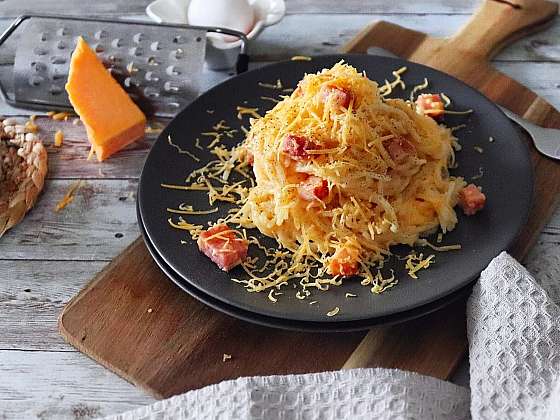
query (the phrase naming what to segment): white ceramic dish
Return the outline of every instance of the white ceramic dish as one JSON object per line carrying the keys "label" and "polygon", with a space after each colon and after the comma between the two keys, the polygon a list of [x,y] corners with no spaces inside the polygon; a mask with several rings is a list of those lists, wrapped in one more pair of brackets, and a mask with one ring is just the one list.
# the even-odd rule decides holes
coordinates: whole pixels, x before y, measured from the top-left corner
{"label": "white ceramic dish", "polygon": [[[249,41],[254,40],[262,31],[266,27],[277,23],[284,17],[286,8],[284,0],[249,0],[250,5],[253,7],[255,15],[255,24],[252,29],[247,35]],[[188,24],[187,12],[190,0],[155,0],[147,6],[146,11],[147,15],[157,23],[165,23]],[[209,36],[206,54],[206,62],[209,68],[216,70],[230,68],[234,66],[240,49],[240,41],[226,42],[221,39],[211,38]]]}

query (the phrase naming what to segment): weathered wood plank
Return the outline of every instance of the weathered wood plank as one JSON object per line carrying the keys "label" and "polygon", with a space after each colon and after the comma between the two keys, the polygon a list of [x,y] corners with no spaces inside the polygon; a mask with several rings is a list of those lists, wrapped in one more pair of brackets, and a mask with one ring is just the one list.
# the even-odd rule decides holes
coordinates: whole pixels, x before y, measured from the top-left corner
{"label": "weathered wood plank", "polygon": [[145,9],[151,0],[135,0],[131,1],[123,0],[98,0],[88,3],[87,6],[78,6],[75,0],[59,0],[55,1],[49,0],[5,0],[0,3],[0,16],[5,17],[15,17],[24,13],[37,13],[59,14],[74,15],[79,14],[81,8],[87,8],[87,16],[92,17],[99,16],[108,17],[118,17],[122,16],[144,14]]}
{"label": "weathered wood plank", "polygon": [[369,14],[386,13],[402,13],[406,14],[427,13],[449,14],[454,13],[470,14],[474,11],[480,2],[479,0],[425,0],[417,2],[388,2],[380,0],[347,0],[343,1],[333,0],[286,0],[288,12],[294,14],[298,13],[307,14],[330,13],[365,13]]}
{"label": "weathered wood plank", "polygon": [[76,352],[42,352],[0,351],[0,369],[2,379],[0,383],[0,395],[3,400],[0,404],[0,419],[85,419],[96,418],[125,411],[153,402],[154,399],[81,354]]}
{"label": "weathered wood plank", "polygon": [[0,311],[1,315],[0,320],[0,350],[47,350],[76,351],[63,341],[57,330],[57,317],[66,303],[74,295],[98,273],[106,263],[102,262],[84,262],[80,261],[72,262],[50,261],[0,261]]}
{"label": "weathered wood plank", "polygon": [[[348,15],[321,14],[312,16],[302,15],[288,15],[278,24],[267,28],[251,46],[250,52],[254,60],[265,61],[277,60],[299,54],[308,55],[337,53],[342,46],[352,39],[363,27],[374,21],[383,20],[401,25],[407,28],[425,32],[432,36],[443,37],[452,35],[469,19],[469,15],[453,15],[445,16],[445,25],[441,24],[442,17],[438,15],[400,15],[396,14],[378,15],[353,14]],[[496,57],[495,61],[560,61],[560,25],[553,25],[548,29],[524,38],[516,42]]]}
{"label": "weathered wood plank", "polygon": [[139,235],[135,211],[135,197],[137,182],[124,180],[89,181],[76,192],[74,201],[65,209],[57,213],[54,208],[75,181],[69,180],[52,180],[46,183],[45,191],[34,209],[29,213],[24,221],[6,234],[0,242],[0,259],[28,259],[83,260],[110,260]]}
{"label": "weathered wood plank", "polygon": [[[403,13],[407,14],[426,13],[448,14],[453,13],[470,14],[479,4],[479,0],[426,0],[419,2],[388,2],[381,0],[348,0],[341,2],[337,0],[287,0],[287,14],[342,13],[365,13],[369,14],[392,13]],[[6,0],[0,3],[0,16],[16,16],[24,12],[45,13],[59,13],[70,14],[76,10],[75,0],[59,0],[55,2],[48,0]],[[137,0],[133,1],[119,0],[99,0],[88,6],[88,15],[95,16],[121,16],[137,14],[143,14],[146,6],[151,2],[147,0]]]}

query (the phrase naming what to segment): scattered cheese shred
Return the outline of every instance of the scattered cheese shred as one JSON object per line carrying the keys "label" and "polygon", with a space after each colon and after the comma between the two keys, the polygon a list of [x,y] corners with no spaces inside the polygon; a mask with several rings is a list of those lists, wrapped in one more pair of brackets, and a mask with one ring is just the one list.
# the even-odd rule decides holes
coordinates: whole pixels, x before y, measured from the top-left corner
{"label": "scattered cheese shred", "polygon": [[277,79],[276,83],[274,84],[259,82],[258,83],[259,86],[262,87],[272,89],[276,89],[281,90],[284,88],[280,79]]}
{"label": "scattered cheese shred", "polygon": [[416,253],[412,253],[407,256],[407,260],[405,266],[408,271],[408,275],[414,279],[418,279],[416,274],[419,270],[423,269],[427,269],[434,261],[435,255],[431,255],[426,258],[424,258],[422,253],[418,255]]}
{"label": "scattered cheese shred", "polygon": [[395,87],[400,86],[403,90],[407,88],[404,82],[401,78],[401,75],[407,71],[407,67],[404,66],[400,68],[392,72],[392,73],[395,78],[392,82],[385,80],[385,83],[379,87],[380,96],[385,97],[390,95]]}
{"label": "scattered cheese shred", "polygon": [[278,299],[275,297],[274,296],[274,289],[271,289],[268,295],[268,299],[273,302],[276,303]]}
{"label": "scattered cheese shred", "polygon": [[61,130],[57,130],[54,137],[54,146],[57,147],[61,147],[63,143],[64,136],[62,131]]}
{"label": "scattered cheese shred", "polygon": [[345,296],[346,298],[357,297],[357,295],[352,293],[346,293]]}
{"label": "scattered cheese shred", "polygon": [[336,315],[340,312],[340,308],[339,307],[335,307],[335,308],[328,312],[327,313],[326,315],[329,317],[335,316]]}
{"label": "scattered cheese shred", "polygon": [[229,354],[224,353],[222,359],[223,362],[227,362],[226,361],[231,359],[233,357]]}
{"label": "scattered cheese shred", "polygon": [[278,103],[282,101],[280,100],[272,97],[264,96],[259,97],[264,100],[270,101],[274,103]]}
{"label": "scattered cheese shred", "polygon": [[427,78],[424,78],[424,80],[422,84],[417,84],[419,85],[414,86],[410,94],[409,98],[410,102],[414,102],[415,94],[418,92],[427,88],[429,84]]}
{"label": "scattered cheese shred", "polygon": [[444,252],[456,250],[459,250],[463,247],[459,244],[449,245],[438,246],[434,245],[425,239],[418,239],[420,240],[416,241],[416,245],[423,246],[427,246],[436,251],[440,252]]}
{"label": "scattered cheese shred", "polygon": [[171,213],[177,214],[192,215],[205,215],[214,213],[218,211],[218,207],[208,210],[193,210],[192,206],[189,206],[181,204],[178,209],[167,208],[166,210]]}
{"label": "scattered cheese shred", "polygon": [[31,120],[31,117],[25,124],[25,126],[26,132],[30,132],[34,133],[38,131],[38,127],[34,122],[34,120]]}
{"label": "scattered cheese shred", "polygon": [[478,146],[474,146],[473,149],[479,153],[482,154],[484,151],[482,147]]}
{"label": "scattered cheese shred", "polygon": [[170,135],[168,135],[168,144],[173,147],[177,150],[179,154],[184,154],[188,156],[197,162],[200,162],[200,159],[196,156],[190,152],[186,150],[181,149],[181,147],[173,143]]}
{"label": "scattered cheese shred", "polygon": [[474,111],[471,109],[463,111],[457,111],[445,110],[444,112],[445,114],[456,115],[467,115],[472,113]]}
{"label": "scattered cheese shred", "polygon": [[451,106],[451,100],[445,93],[441,92],[440,95],[444,102],[444,107],[447,108],[450,104]]}
{"label": "scattered cheese shred", "polygon": [[252,117],[257,119],[261,118],[261,115],[257,113],[258,109],[259,108],[251,108],[247,107],[237,106],[237,118],[241,120],[242,119],[244,115],[248,115]]}
{"label": "scattered cheese shred", "polygon": [[56,121],[59,121],[66,120],[70,114],[66,112],[58,112],[60,113],[55,113],[51,115],[51,118]]}
{"label": "scattered cheese shred", "polygon": [[55,208],[55,212],[58,212],[62,210],[72,202],[73,202],[75,193],[77,192],[77,190],[83,186],[84,182],[80,180],[73,183],[68,190],[62,199],[56,204]]}
{"label": "scattered cheese shred", "polygon": [[484,170],[483,167],[479,167],[479,173],[471,177],[471,180],[476,180],[482,178],[484,174]]}
{"label": "scattered cheese shred", "polygon": [[300,55],[296,55],[291,57],[291,61],[311,61],[312,59],[312,57]]}

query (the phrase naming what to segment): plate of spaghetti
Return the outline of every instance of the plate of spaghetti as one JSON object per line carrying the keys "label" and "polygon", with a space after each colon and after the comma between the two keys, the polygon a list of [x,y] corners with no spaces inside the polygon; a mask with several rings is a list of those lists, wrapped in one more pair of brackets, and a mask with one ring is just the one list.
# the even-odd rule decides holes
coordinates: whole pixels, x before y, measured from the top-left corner
{"label": "plate of spaghetti", "polygon": [[480,93],[452,77],[427,67],[393,58],[362,55],[321,56],[278,63],[237,76],[206,92],[177,116],[161,133],[146,161],[139,184],[138,208],[147,243],[176,279],[215,301],[249,314],[299,323],[365,325],[439,302],[471,284],[494,256],[511,245],[527,218],[533,189],[532,170],[526,144],[503,113]]}

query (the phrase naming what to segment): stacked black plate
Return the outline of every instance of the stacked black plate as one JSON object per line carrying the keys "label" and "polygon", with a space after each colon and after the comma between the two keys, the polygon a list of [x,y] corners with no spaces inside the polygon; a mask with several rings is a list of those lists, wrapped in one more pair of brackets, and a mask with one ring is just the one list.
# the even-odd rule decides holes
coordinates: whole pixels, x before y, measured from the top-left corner
{"label": "stacked black plate", "polygon": [[[310,61],[282,62],[237,76],[212,89],[200,97],[174,119],[162,133],[148,156],[141,176],[138,195],[138,219],[147,246],[155,261],[171,280],[188,293],[217,310],[248,321],[280,328],[320,331],[343,331],[363,329],[379,324],[399,322],[431,312],[468,293],[473,282],[494,256],[510,246],[526,220],[532,196],[532,171],[527,148],[510,122],[494,104],[478,92],[452,77],[427,67],[397,59],[364,55],[317,56]],[[212,127],[221,120],[235,132],[233,138],[224,137],[224,143],[231,147],[242,140],[241,125],[248,126],[248,121],[236,118],[237,106],[256,107],[261,113],[275,104],[267,98],[286,93],[271,87],[281,80],[283,88],[294,87],[304,75],[329,67],[341,59],[366,72],[369,78],[381,81],[392,78],[391,72],[403,66],[408,67],[403,77],[409,87],[419,84],[426,78],[430,81],[428,92],[443,92],[453,99],[451,108],[455,110],[474,109],[472,114],[446,117],[446,125],[451,126],[466,124],[466,128],[455,132],[464,148],[457,155],[459,166],[454,175],[463,176],[468,181],[474,176],[488,198],[486,209],[472,217],[459,216],[458,228],[445,236],[444,244],[462,244],[462,250],[436,253],[436,263],[414,280],[407,276],[401,260],[391,259],[385,267],[394,269],[400,284],[380,295],[375,295],[354,279],[347,279],[340,287],[333,287],[327,292],[317,292],[310,298],[302,300],[296,298],[296,289],[284,288],[277,302],[271,302],[266,293],[248,293],[243,286],[230,280],[244,275],[240,268],[226,274],[199,252],[196,245],[184,231],[173,229],[168,222],[170,215],[167,210],[187,201],[198,209],[209,208],[205,196],[177,189],[162,188],[161,184],[184,185],[186,176],[212,158],[206,147],[202,149],[195,147],[195,138],[204,147],[209,141],[204,142],[201,133],[213,131]],[[203,225],[227,213],[225,206],[217,213],[205,216],[188,216],[189,221]],[[274,247],[274,242],[257,232],[252,232],[264,243]],[[393,96],[408,98],[409,92],[397,90]],[[336,307],[340,312],[331,318],[325,315]],[[201,162],[196,162],[186,152],[199,156]],[[348,298],[346,292],[358,296]]]}

